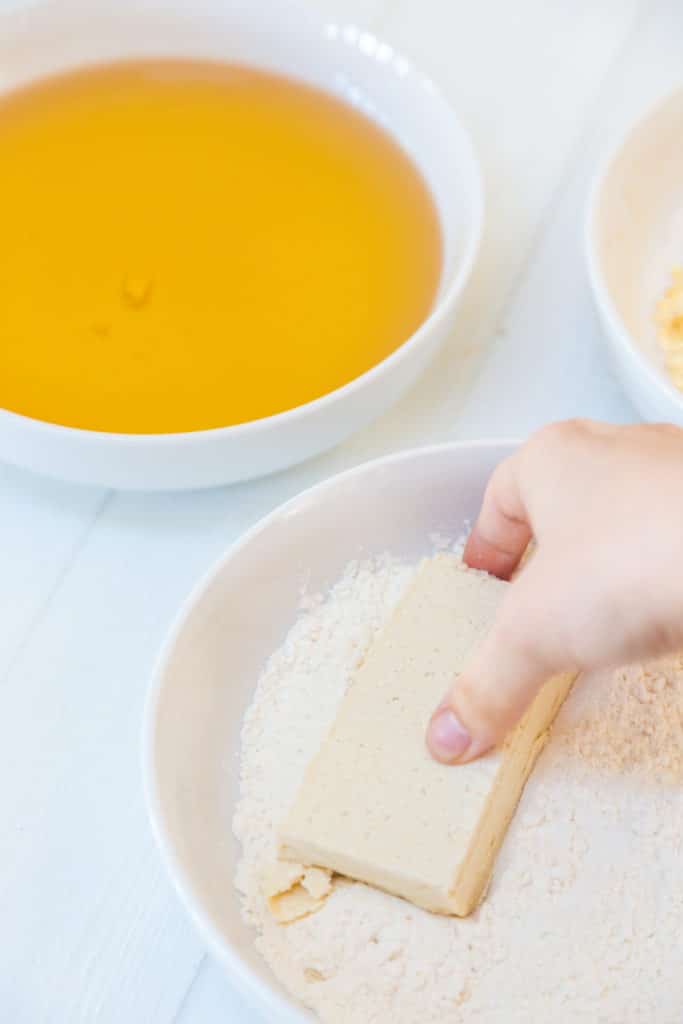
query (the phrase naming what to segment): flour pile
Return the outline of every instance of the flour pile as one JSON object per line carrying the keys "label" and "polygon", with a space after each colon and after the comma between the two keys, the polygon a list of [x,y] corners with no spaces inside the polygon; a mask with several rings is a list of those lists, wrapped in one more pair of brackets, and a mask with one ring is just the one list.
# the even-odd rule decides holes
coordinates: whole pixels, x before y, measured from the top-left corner
{"label": "flour pile", "polygon": [[257,929],[256,945],[282,984],[328,1024],[546,1024],[679,1024],[683,1018],[683,771],[683,658],[581,680],[558,717],[553,737],[530,780],[499,857],[487,901],[466,920],[437,917],[362,884],[341,881],[320,912],[287,926],[278,925],[267,911],[261,888],[263,872],[275,857],[275,828],[295,794],[307,765],[334,718],[337,705],[375,633],[389,615],[414,568],[388,558],[350,565],[326,600],[309,599],[282,647],[269,660],[244,723],[241,762],[242,794],[233,825],[244,849],[235,884],[243,895],[245,918]]}

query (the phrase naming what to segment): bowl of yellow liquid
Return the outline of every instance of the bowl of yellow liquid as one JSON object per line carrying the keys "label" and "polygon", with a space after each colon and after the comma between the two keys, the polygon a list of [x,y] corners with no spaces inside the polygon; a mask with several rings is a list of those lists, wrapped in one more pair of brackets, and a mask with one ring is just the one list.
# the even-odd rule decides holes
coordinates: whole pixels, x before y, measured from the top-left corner
{"label": "bowl of yellow liquid", "polygon": [[377,416],[409,387],[447,336],[478,246],[482,215],[481,176],[470,143],[452,110],[430,81],[376,37],[281,0],[194,3],[64,0],[0,14],[0,291],[0,458],[73,481],[125,488],[174,489],[210,486],[270,473],[330,447]]}

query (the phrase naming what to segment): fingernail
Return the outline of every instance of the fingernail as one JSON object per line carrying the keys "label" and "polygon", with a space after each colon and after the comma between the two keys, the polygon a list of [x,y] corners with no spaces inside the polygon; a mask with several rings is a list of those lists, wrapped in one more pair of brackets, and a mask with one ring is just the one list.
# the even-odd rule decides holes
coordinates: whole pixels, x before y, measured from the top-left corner
{"label": "fingernail", "polygon": [[450,707],[443,707],[436,712],[429,725],[427,741],[430,751],[437,760],[446,763],[453,763],[462,757],[471,745],[471,736]]}

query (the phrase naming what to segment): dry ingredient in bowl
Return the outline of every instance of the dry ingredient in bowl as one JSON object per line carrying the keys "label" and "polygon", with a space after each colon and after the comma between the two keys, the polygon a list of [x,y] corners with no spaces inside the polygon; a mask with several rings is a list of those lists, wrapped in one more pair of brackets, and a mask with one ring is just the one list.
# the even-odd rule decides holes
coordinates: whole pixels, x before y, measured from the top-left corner
{"label": "dry ingredient in bowl", "polygon": [[472,917],[464,920],[434,916],[366,885],[339,880],[321,911],[287,926],[277,924],[266,907],[261,880],[275,856],[275,829],[293,798],[307,764],[335,716],[336,707],[375,631],[384,623],[414,569],[389,557],[351,565],[326,599],[309,597],[283,645],[270,659],[245,718],[241,759],[242,791],[234,829],[244,848],[236,883],[243,896],[244,916],[256,929],[256,946],[283,985],[328,1024],[546,1024],[679,1024],[683,1018],[683,788],[683,658],[584,679],[576,687],[557,720],[554,737],[533,774],[502,849],[488,899]]}
{"label": "dry ingredient in bowl", "polygon": [[679,390],[683,390],[683,267],[676,267],[672,272],[672,283],[656,305],[656,319],[659,343],[664,355],[666,368],[672,382]]}
{"label": "dry ingredient in bowl", "polygon": [[637,665],[593,677],[593,685],[583,684],[573,698],[570,713],[564,717],[555,738],[572,754],[581,758],[599,772],[614,775],[627,774],[678,787],[683,786],[683,655],[651,663],[645,666]]}

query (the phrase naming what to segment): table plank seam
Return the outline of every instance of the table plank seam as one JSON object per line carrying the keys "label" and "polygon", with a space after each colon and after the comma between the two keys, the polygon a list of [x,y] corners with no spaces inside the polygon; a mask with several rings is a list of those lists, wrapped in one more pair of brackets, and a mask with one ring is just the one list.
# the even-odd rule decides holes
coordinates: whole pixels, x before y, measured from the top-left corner
{"label": "table plank seam", "polygon": [[84,547],[104,514],[115,493],[109,490],[102,497],[71,547],[61,566],[57,572],[44,598],[37,606],[21,635],[18,639],[4,669],[0,675],[0,684],[10,678],[14,669],[22,654],[29,646],[34,635],[58,596],[68,576],[76,564]]}
{"label": "table plank seam", "polygon": [[168,1024],[179,1024],[181,1017],[184,1012],[205,965],[208,960],[208,955],[205,951],[201,957],[183,995],[182,996],[172,1017]]}

